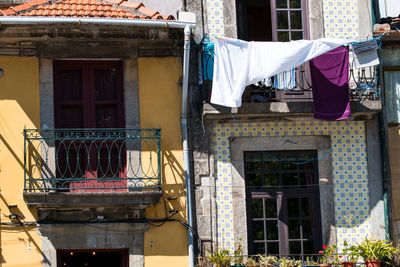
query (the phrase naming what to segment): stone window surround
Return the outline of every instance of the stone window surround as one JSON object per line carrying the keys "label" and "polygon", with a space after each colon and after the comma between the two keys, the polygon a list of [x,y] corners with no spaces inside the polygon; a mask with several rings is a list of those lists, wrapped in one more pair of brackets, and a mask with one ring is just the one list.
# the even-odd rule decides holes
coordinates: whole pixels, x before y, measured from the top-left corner
{"label": "stone window surround", "polygon": [[[129,266],[144,266],[144,234],[147,230],[147,225],[139,224],[122,224],[102,224],[97,227],[85,224],[74,225],[62,224],[50,224],[38,226],[38,231],[42,237],[43,263],[43,267],[57,266],[56,249],[80,248],[84,249],[97,248],[129,248]],[[122,59],[123,65],[123,78],[124,94],[125,116],[125,128],[140,128],[139,103],[138,64],[136,58]],[[39,82],[40,104],[40,128],[54,129],[54,94],[53,71],[53,59],[45,58],[39,58]],[[48,154],[55,153],[54,146],[49,145],[48,150]],[[87,59],[77,58],[77,60],[101,60],[103,59],[93,58]],[[55,169],[55,162],[51,167]],[[139,153],[139,149],[134,153]],[[69,58],[65,60],[74,60]],[[66,237],[65,233],[69,233]]]}
{"label": "stone window surround", "polygon": [[57,266],[57,249],[97,249],[108,248],[112,249],[123,248],[129,248],[129,266],[144,266],[144,252],[143,248],[144,240],[144,232],[147,231],[147,224],[141,223],[110,223],[106,224],[42,224],[37,228],[42,237],[42,245],[43,267],[50,267]]}
{"label": "stone window surround", "polygon": [[[234,221],[234,237],[235,243],[242,243],[245,255],[248,248],[247,230],[247,226],[246,205],[246,195],[244,175],[244,151],[249,151],[248,147],[254,147],[254,144],[268,151],[287,150],[317,150],[319,157],[331,147],[331,141],[329,136],[286,136],[284,137],[236,137],[230,138],[230,153],[232,172],[233,219]],[[322,239],[323,244],[332,244],[336,243],[336,233],[335,224],[333,180],[332,169],[332,160],[329,152],[318,160],[318,169],[320,189],[320,199]]]}

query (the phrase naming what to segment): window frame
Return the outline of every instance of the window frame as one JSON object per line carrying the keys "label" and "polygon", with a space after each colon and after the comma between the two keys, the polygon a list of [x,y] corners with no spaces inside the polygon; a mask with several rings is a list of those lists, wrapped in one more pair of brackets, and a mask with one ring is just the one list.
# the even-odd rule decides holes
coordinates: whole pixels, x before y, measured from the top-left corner
{"label": "window frame", "polygon": [[[125,128],[125,109],[123,77],[123,64],[121,60],[55,60],[53,63],[54,87],[54,124],[56,129],[64,128],[62,120],[62,106],[82,105],[83,127],[73,127],[76,128],[96,128],[96,105],[116,105],[117,111],[116,123],[117,127],[112,128]],[[100,68],[115,68],[117,75],[116,99],[112,100],[97,100],[95,97],[95,78],[94,71],[96,67]],[[60,85],[61,81],[59,77],[61,71],[66,70],[73,70],[77,69],[81,70],[82,78],[82,99],[78,100],[68,101],[62,100],[62,90]]]}
{"label": "window frame", "polygon": [[[247,10],[246,0],[236,0],[237,28],[237,35],[239,39],[244,39],[250,41],[248,38]],[[276,8],[276,0],[263,0],[269,2],[271,13],[270,15],[271,23],[272,41],[277,43],[278,39],[277,16],[277,11],[282,10],[292,10],[289,6],[290,0],[286,0],[287,2],[287,8]],[[301,9],[297,8],[293,9],[293,10],[297,10],[302,12],[302,21],[303,39],[310,39],[309,21],[308,2],[307,0],[301,0]],[[290,22],[290,13],[288,13],[288,19],[289,27],[288,31],[290,32],[291,27]],[[289,34],[289,42],[291,39],[291,34]]]}
{"label": "window frame", "polygon": [[[267,188],[253,188],[247,186],[247,171],[245,167],[244,173],[246,182],[246,198],[247,222],[248,252],[249,255],[254,255],[253,223],[252,202],[253,198],[269,198],[276,199],[277,207],[277,211],[279,246],[279,256],[285,256],[290,255],[289,244],[290,239],[288,223],[289,219],[287,209],[283,209],[281,208],[287,206],[287,198],[310,198],[312,202],[312,206],[313,216],[311,216],[312,222],[316,234],[312,240],[314,243],[314,252],[318,251],[322,244],[322,225],[321,218],[320,197],[319,186],[306,186],[302,188],[294,188],[286,187],[282,185],[282,171],[279,167],[280,179],[280,183],[279,187]],[[313,163],[314,184],[319,184],[318,167],[318,160],[315,165]],[[298,154],[305,151],[313,152],[316,158],[317,150],[292,150],[291,152]],[[289,151],[268,151],[267,153],[271,154],[284,152],[285,154]],[[244,151],[244,154],[257,152],[262,155],[263,151]],[[263,218],[265,221],[265,211],[263,205]],[[264,243],[268,243],[268,239],[264,236]],[[297,169],[297,173],[301,173],[298,168]],[[244,156],[244,163],[247,156]],[[266,229],[264,225],[264,234]],[[302,257],[304,253],[299,256]],[[302,217],[301,213],[299,216]]]}
{"label": "window frame", "polygon": [[[291,33],[292,28],[291,30],[290,10],[301,11],[302,13],[302,25],[303,39],[309,39],[309,33],[308,12],[308,4],[307,0],[300,0],[301,2],[301,8],[290,8],[289,6],[290,0],[286,0],[287,2],[287,8],[277,8],[276,5],[276,0],[270,0],[271,12],[272,33],[273,41],[278,42],[278,32],[284,30],[278,30],[277,15],[277,11],[289,11],[288,14],[288,27],[287,32]],[[289,41],[293,40],[292,39],[290,33],[289,35]],[[294,31],[299,32],[299,29]]]}

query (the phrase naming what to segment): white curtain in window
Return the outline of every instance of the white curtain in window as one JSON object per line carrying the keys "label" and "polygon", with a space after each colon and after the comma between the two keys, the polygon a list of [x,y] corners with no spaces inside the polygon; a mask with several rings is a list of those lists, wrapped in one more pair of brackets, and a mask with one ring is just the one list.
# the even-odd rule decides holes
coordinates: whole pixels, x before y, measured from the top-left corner
{"label": "white curtain in window", "polygon": [[400,121],[400,71],[385,71],[384,75],[385,79],[386,106],[388,122],[391,123],[399,123]]}

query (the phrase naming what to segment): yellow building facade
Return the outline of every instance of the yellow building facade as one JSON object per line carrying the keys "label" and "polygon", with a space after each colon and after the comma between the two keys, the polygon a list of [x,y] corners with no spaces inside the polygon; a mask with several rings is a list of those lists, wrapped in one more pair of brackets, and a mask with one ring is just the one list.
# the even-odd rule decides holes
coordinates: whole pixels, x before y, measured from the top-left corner
{"label": "yellow building facade", "polygon": [[[44,167],[52,164],[45,157],[55,157],[54,152],[48,152],[37,146],[36,157],[28,155],[30,150],[24,135],[24,129],[53,130],[55,103],[50,103],[54,96],[54,88],[57,81],[57,72],[54,61],[81,61],[102,62],[106,56],[104,52],[99,60],[90,56],[85,58],[72,52],[70,57],[60,54],[61,60],[55,55],[44,58],[33,56],[0,57],[0,66],[4,74],[0,80],[1,140],[0,149],[1,229],[0,233],[1,251],[0,266],[74,266],[72,257],[80,257],[93,265],[87,255],[102,255],[109,250],[120,258],[119,266],[187,266],[188,260],[187,230],[179,220],[186,223],[186,197],[184,181],[182,142],[180,123],[182,88],[179,81],[182,76],[182,54],[163,57],[141,57],[136,55],[127,59],[113,57],[111,61],[121,63],[124,98],[125,125],[136,126],[140,129],[160,129],[160,147],[154,147],[147,151],[144,136],[139,149],[135,149],[141,159],[142,173],[146,167],[160,168],[160,183],[158,188],[145,188],[145,173],[142,178],[142,185],[135,184],[133,189],[128,188],[123,190],[76,190],[76,186],[67,190],[40,190],[30,194],[35,186],[29,183],[29,178],[35,176],[34,171],[44,172]],[[70,165],[72,161],[70,153],[68,158],[56,158],[54,176],[58,177],[61,160],[66,160]],[[87,212],[93,216],[94,220],[80,220]],[[63,194],[63,200],[48,200],[58,194]],[[122,193],[130,202],[125,205],[119,197]],[[72,195],[81,197],[74,202],[67,199]],[[150,154],[157,156],[159,152],[159,164]],[[124,162],[128,165],[131,159],[129,154]],[[88,201],[85,194],[92,195],[92,199]],[[48,145],[51,151],[51,142],[46,141]],[[56,212],[68,214],[59,216]],[[72,110],[69,116],[75,116]],[[57,140],[54,145],[57,151]],[[119,204],[112,204],[114,200]],[[103,200],[109,204],[104,205]]]}

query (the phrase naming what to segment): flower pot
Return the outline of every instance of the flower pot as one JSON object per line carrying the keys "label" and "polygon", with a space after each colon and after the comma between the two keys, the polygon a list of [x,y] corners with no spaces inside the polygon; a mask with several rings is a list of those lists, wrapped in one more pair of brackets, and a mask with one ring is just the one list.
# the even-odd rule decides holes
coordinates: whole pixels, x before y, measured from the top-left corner
{"label": "flower pot", "polygon": [[341,264],[342,267],[355,267],[356,265],[356,263],[347,261],[343,262]]}
{"label": "flower pot", "polygon": [[319,264],[320,267],[332,267],[332,264],[328,263],[324,263],[326,264]]}
{"label": "flower pot", "polygon": [[381,261],[377,259],[369,259],[371,260],[366,260],[365,262],[365,266],[368,267],[380,267],[380,263]]}

